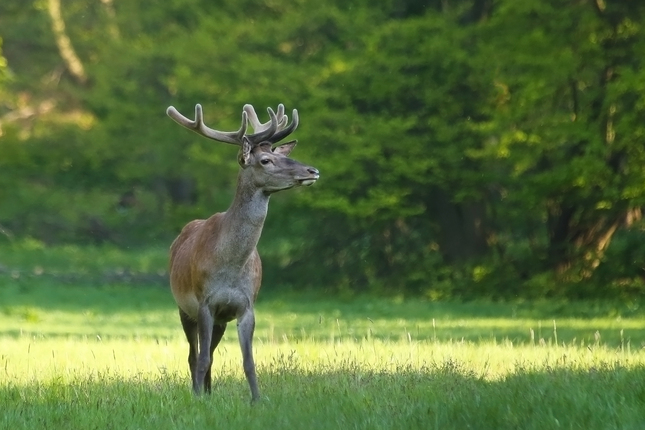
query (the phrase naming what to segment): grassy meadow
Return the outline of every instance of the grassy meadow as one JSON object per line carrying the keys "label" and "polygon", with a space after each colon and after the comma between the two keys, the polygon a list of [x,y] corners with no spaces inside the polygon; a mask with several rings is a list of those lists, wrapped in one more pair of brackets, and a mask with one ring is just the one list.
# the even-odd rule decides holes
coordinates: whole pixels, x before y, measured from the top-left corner
{"label": "grassy meadow", "polygon": [[393,429],[643,429],[645,423],[645,312],[638,303],[441,303],[402,298],[357,298],[340,300],[321,292],[283,292],[265,284],[256,308],[257,324],[254,346],[262,399],[258,404],[249,405],[250,394],[243,375],[235,325],[231,324],[215,356],[213,394],[196,398],[191,394],[187,360],[187,347],[169,289],[151,274],[163,279],[165,249],[136,252],[69,247],[50,250],[34,244],[0,250],[0,429],[184,429],[214,427],[226,428]]}

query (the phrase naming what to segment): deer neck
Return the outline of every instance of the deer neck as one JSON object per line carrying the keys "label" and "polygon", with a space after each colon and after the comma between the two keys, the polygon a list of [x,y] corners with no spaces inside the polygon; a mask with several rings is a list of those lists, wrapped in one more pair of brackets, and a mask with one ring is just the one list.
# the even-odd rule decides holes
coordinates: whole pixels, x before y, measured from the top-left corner
{"label": "deer neck", "polygon": [[255,249],[259,240],[268,210],[269,195],[254,185],[251,178],[247,178],[244,172],[240,172],[235,195],[233,200],[222,220],[222,227],[223,239],[230,258],[237,261],[241,264],[245,264],[248,258]]}

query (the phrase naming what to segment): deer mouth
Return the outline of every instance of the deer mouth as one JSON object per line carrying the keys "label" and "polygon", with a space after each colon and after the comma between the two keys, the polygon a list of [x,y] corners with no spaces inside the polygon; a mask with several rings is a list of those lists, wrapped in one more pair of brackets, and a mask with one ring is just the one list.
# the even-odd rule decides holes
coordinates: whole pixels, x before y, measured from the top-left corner
{"label": "deer mouth", "polygon": [[299,185],[304,186],[309,186],[315,183],[319,177],[319,175],[315,175],[315,176],[307,178],[299,179],[298,180]]}

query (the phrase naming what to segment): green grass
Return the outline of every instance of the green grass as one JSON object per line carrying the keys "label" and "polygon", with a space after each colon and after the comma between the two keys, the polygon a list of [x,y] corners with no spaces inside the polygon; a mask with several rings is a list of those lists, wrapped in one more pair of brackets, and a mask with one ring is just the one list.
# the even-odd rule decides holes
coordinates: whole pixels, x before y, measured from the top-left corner
{"label": "green grass", "polygon": [[83,277],[87,279],[100,280],[106,275],[139,274],[164,274],[167,269],[169,244],[141,249],[123,249],[113,246],[90,246],[70,245],[48,246],[41,242],[33,239],[25,239],[9,243],[3,243],[0,235],[0,273],[6,272],[15,277],[28,277],[33,276],[40,277],[73,275],[74,278]]}
{"label": "green grass", "polygon": [[217,357],[216,386],[211,396],[196,399],[189,392],[183,357],[183,344],[127,341],[30,341],[13,345],[24,349],[20,365],[11,360],[8,381],[0,390],[4,408],[0,424],[4,428],[195,428],[206,426],[232,428],[477,428],[512,429],[578,428],[583,429],[642,428],[645,397],[645,372],[627,356],[619,356],[607,351],[597,351],[586,358],[578,357],[580,350],[566,348],[550,352],[520,347],[475,347],[471,345],[448,344],[408,346],[375,341],[355,344],[258,344],[258,366],[263,392],[262,402],[254,406],[248,405],[248,390],[239,369],[238,354],[230,343]]}
{"label": "green grass", "polygon": [[200,428],[416,429],[645,429],[645,312],[638,303],[436,303],[419,300],[359,298],[341,301],[323,293],[284,293],[265,286],[257,306],[257,326],[254,346],[262,399],[257,405],[249,405],[250,394],[243,374],[235,327],[232,323],[215,355],[213,394],[197,398],[191,394],[186,360],[187,348],[171,296],[166,286],[101,282],[106,267],[145,272],[161,270],[162,259],[153,252],[141,253],[105,250],[109,261],[85,269],[93,282],[71,282],[34,272],[32,261],[38,261],[44,273],[75,273],[75,267],[65,269],[65,258],[99,258],[102,249],[89,249],[84,257],[82,248],[70,248],[67,255],[36,247],[36,251],[19,250],[9,258],[0,248],[0,308],[0,429],[185,429]]}
{"label": "green grass", "polygon": [[[358,299],[352,302],[340,302],[314,295],[290,295],[285,298],[270,292],[258,303],[255,348],[263,400],[253,407],[248,404],[249,392],[241,370],[237,338],[232,324],[215,356],[215,387],[213,395],[195,399],[190,392],[186,360],[186,346],[169,292],[157,287],[113,286],[89,287],[3,279],[0,289],[0,428],[197,428],[218,426],[228,428],[428,428],[533,429],[578,428],[583,429],[642,428],[645,424],[645,355],[642,350],[645,333],[643,316],[611,316],[612,310],[590,319],[568,316],[553,320],[546,302],[539,306],[492,304],[443,304],[381,299]],[[550,310],[557,315],[567,314],[562,309]]]}

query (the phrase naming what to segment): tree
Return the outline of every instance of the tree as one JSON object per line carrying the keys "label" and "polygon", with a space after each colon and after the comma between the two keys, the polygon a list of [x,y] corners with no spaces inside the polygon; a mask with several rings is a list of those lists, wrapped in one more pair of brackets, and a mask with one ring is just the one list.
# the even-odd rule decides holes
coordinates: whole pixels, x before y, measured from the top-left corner
{"label": "tree", "polygon": [[[642,141],[645,130],[642,120],[644,107],[643,88],[645,77],[640,57],[645,41],[642,23],[644,7],[633,2],[570,2],[563,9],[561,1],[529,1],[520,3],[509,1],[497,3],[493,16],[485,28],[481,44],[483,53],[496,73],[495,82],[498,92],[492,127],[493,133],[485,151],[489,160],[503,166],[498,183],[503,190],[506,208],[501,207],[500,221],[524,230],[519,234],[538,237],[533,253],[543,262],[543,270],[552,269],[573,279],[588,277],[598,264],[617,229],[639,218],[645,195],[643,165],[645,153]],[[536,225],[545,227],[544,231],[528,229]],[[523,209],[514,212],[508,209],[518,206]]]}
{"label": "tree", "polygon": [[197,102],[203,103],[207,122],[220,129],[236,129],[242,105],[298,107],[303,122],[294,136],[304,143],[293,155],[321,169],[321,180],[311,191],[275,199],[261,248],[270,268],[267,277],[277,283],[327,285],[335,288],[428,291],[432,297],[467,295],[556,294],[554,284],[568,294],[580,286],[563,282],[587,279],[601,266],[602,283],[613,282],[609,265],[624,273],[621,257],[641,261],[636,240],[622,240],[613,251],[608,247],[617,233],[624,239],[629,224],[636,225],[643,205],[643,66],[643,7],[637,2],[468,0],[369,2],[364,0],[316,1],[180,0],[151,6],[146,2],[23,1],[9,0],[0,3],[0,28],[7,65],[0,64],[0,122],[0,224],[7,231],[48,241],[109,241],[128,245],[170,240],[187,220],[225,209],[236,178],[235,148],[217,146],[179,128],[163,114],[169,104],[189,113]]}
{"label": "tree", "polygon": [[314,90],[310,100],[325,100],[318,104],[314,127],[318,131],[315,158],[322,173],[322,186],[303,198],[313,207],[321,208],[333,222],[328,222],[320,230],[320,242],[313,241],[310,258],[316,262],[323,261],[330,273],[339,273],[355,285],[380,285],[393,291],[404,286],[421,290],[438,282],[439,263],[462,263],[487,253],[485,191],[481,178],[487,173],[467,156],[468,151],[479,146],[483,139],[477,126],[482,119],[482,105],[488,98],[485,74],[475,73],[470,29],[459,26],[460,13],[438,13],[431,10],[422,16],[384,23],[363,36],[360,52],[337,60],[327,71],[328,77]]}

